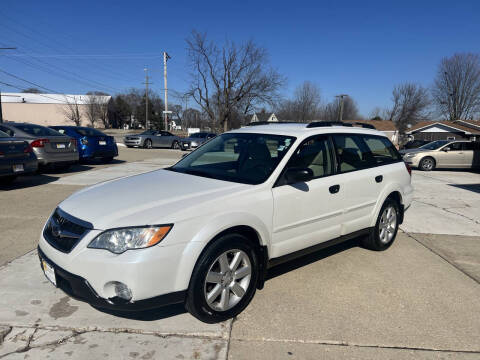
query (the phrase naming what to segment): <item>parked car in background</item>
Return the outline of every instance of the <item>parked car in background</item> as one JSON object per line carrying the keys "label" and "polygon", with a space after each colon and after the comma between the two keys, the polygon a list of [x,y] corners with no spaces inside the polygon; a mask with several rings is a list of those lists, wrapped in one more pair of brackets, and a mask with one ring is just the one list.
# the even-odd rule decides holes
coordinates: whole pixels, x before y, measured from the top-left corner
{"label": "parked car in background", "polygon": [[34,172],[37,170],[38,164],[37,159],[32,148],[27,141],[17,138],[10,137],[7,133],[0,131],[0,183],[8,183],[14,180],[18,176]]}
{"label": "parked car in background", "polygon": [[422,146],[431,142],[430,140],[410,140],[402,146],[402,149],[411,149],[418,148]]}
{"label": "parked car in background", "polygon": [[0,123],[0,130],[12,137],[19,137],[28,141],[34,152],[38,160],[38,164],[43,166],[50,165],[66,168],[72,164],[78,162],[79,158],[79,154],[77,149],[76,140],[47,127],[26,123],[9,123]]}
{"label": "parked car in background", "polygon": [[124,144],[128,147],[141,147],[149,149],[157,147],[165,147],[175,149],[179,149],[180,145],[181,137],[174,135],[167,131],[147,130],[139,134],[134,134],[124,136]]}
{"label": "parked car in background", "polygon": [[50,128],[70,137],[76,139],[79,155],[79,159],[84,161],[96,158],[101,158],[102,160],[107,162],[113,160],[114,157],[118,156],[118,149],[114,137],[105,134],[99,130],[87,127],[67,126],[50,126]]}
{"label": "parked car in background", "polygon": [[121,310],[140,310],[181,302],[192,315],[205,322],[214,323],[234,317],[246,308],[258,289],[263,287],[268,268],[294,258],[357,237],[366,248],[379,251],[389,249],[413,197],[410,170],[386,135],[376,130],[333,125],[323,122],[307,124],[277,124],[246,127],[225,133],[209,141],[171,167],[102,183],[75,193],[60,204],[45,225],[39,240],[38,254],[45,276],[54,284],[72,296],[100,307]]}
{"label": "parked car in background", "polygon": [[424,171],[430,171],[436,168],[476,168],[480,167],[480,142],[462,141],[438,140],[424,145],[417,149],[404,150],[400,151],[405,162],[411,166]]}
{"label": "parked car in background", "polygon": [[214,133],[204,132],[199,132],[191,135],[187,138],[181,140],[181,149],[184,150],[188,150],[197,148],[199,146],[205,142],[217,136],[218,135]]}

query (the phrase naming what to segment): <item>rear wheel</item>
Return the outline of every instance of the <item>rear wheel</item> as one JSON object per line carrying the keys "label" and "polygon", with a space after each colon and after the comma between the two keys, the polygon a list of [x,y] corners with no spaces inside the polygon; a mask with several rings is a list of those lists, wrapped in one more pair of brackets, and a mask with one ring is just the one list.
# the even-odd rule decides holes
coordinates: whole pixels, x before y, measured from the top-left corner
{"label": "rear wheel", "polygon": [[144,142],[144,148],[151,149],[153,148],[152,144],[152,140],[148,139],[147,138]]}
{"label": "rear wheel", "polygon": [[430,171],[435,169],[435,164],[436,166],[435,160],[431,157],[426,157],[422,159],[419,164],[419,168],[423,171]]}
{"label": "rear wheel", "polygon": [[258,258],[253,244],[245,236],[238,234],[227,234],[217,240],[205,250],[198,260],[193,272],[187,294],[186,307],[191,314],[203,322],[210,323],[220,322],[235,316],[244,310],[255,294],[258,275]]}
{"label": "rear wheel", "polygon": [[171,146],[172,149],[180,149],[180,147],[179,142],[175,140],[175,142],[174,140]]}
{"label": "rear wheel", "polygon": [[369,235],[362,239],[362,245],[366,248],[377,251],[382,251],[389,248],[395,240],[398,230],[400,215],[399,205],[397,201],[389,198],[384,203],[379,213],[375,227]]}

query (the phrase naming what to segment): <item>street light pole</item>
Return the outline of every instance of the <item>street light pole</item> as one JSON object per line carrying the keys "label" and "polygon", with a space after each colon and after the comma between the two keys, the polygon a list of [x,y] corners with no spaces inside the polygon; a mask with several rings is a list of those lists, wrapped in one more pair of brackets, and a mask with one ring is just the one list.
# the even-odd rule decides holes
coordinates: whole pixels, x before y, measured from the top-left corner
{"label": "street light pole", "polygon": [[349,95],[345,94],[340,94],[335,97],[340,99],[340,101],[339,116],[338,121],[341,122],[343,121],[343,117],[344,101],[344,97],[346,97]]}
{"label": "street light pole", "polygon": [[165,102],[164,121],[164,131],[168,131],[168,98],[167,77],[167,60],[171,58],[168,54],[168,53],[164,51],[163,53],[164,69],[164,98]]}

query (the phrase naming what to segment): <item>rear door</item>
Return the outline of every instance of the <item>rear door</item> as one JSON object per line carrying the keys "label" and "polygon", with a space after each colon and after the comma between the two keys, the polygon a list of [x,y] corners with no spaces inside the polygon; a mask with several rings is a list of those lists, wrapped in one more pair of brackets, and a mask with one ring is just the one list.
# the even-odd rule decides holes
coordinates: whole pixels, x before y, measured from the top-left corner
{"label": "rear door", "polygon": [[[475,166],[474,162],[478,162],[478,157],[476,160],[474,154],[475,143],[473,142],[463,142],[462,145],[464,156],[464,162],[463,167],[468,168],[476,167]],[[480,154],[477,154],[477,158],[478,156]]]}
{"label": "rear door", "polygon": [[161,137],[160,137],[162,145],[160,146],[166,147],[170,147],[172,144],[174,137],[174,135],[166,131],[161,131]]}
{"label": "rear door", "polygon": [[310,168],[313,172],[315,178],[307,182],[293,183],[287,183],[282,174],[272,190],[274,202],[273,231],[272,238],[272,252],[271,257],[278,257],[296,251],[336,238],[340,236],[343,209],[346,194],[339,179],[334,173],[334,161],[333,146],[329,136],[322,135],[312,137],[302,142],[290,159],[285,168],[283,174],[287,168]]}

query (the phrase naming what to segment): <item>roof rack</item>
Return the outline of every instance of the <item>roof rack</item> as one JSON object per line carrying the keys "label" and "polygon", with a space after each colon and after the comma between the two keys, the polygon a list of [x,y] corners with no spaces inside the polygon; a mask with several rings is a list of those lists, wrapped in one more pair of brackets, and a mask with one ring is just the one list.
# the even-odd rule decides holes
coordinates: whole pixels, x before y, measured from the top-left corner
{"label": "roof rack", "polygon": [[313,122],[309,123],[306,127],[309,128],[324,127],[337,126],[352,127],[355,125],[365,128],[373,129],[377,129],[371,124],[367,124],[359,122],[351,123],[335,121],[334,122],[330,121],[321,121],[319,122]]}
{"label": "roof rack", "polygon": [[354,125],[350,123],[338,122],[324,121],[320,121],[318,122],[312,122],[310,123],[305,127],[310,128],[323,127],[338,126],[342,126],[351,127]]}

